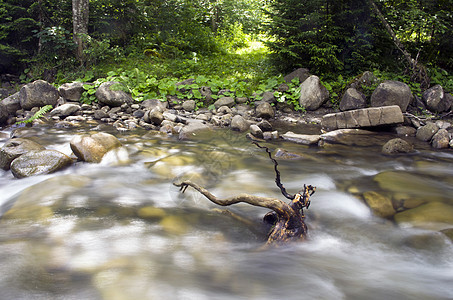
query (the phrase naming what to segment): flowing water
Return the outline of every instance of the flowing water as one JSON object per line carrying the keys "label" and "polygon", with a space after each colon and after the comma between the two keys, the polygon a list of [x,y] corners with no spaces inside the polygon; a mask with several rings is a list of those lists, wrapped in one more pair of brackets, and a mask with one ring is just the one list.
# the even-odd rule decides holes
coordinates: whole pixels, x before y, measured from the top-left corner
{"label": "flowing water", "polygon": [[[453,155],[451,151],[433,151],[425,147],[411,155],[392,157],[380,155],[380,146],[344,146],[308,147],[282,142],[266,143],[271,149],[282,148],[298,154],[299,159],[278,159],[284,185],[290,193],[295,193],[306,183],[317,187],[307,214],[309,237],[307,241],[265,250],[260,249],[267,237],[260,219],[268,210],[244,204],[232,205],[229,210],[240,217],[233,217],[189,188],[183,195],[172,185],[172,181],[187,177],[205,186],[220,198],[243,192],[284,199],[274,182],[273,165],[264,152],[253,145],[241,134],[223,130],[213,132],[196,135],[190,140],[182,141],[147,131],[113,132],[125,146],[108,154],[100,164],[79,163],[54,174],[15,180],[9,171],[0,171],[0,228],[0,299],[331,299],[453,299],[453,246],[450,240],[436,229],[406,225],[398,226],[394,222],[374,216],[358,195],[362,192],[378,189],[374,176],[387,171],[401,172],[427,180],[426,199],[443,197],[441,201],[451,204],[453,192]],[[70,154],[69,141],[74,135],[86,132],[90,128],[64,129],[46,127],[26,129],[20,133],[46,146]],[[399,186],[399,192],[413,193],[415,186]]]}

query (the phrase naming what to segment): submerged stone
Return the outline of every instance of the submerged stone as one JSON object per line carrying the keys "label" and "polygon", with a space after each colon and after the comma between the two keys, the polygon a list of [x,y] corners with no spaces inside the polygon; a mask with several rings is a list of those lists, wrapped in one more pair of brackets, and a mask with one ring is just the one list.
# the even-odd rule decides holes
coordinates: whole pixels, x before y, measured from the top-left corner
{"label": "submerged stone", "polygon": [[440,202],[430,202],[420,206],[398,213],[394,217],[395,221],[400,224],[408,223],[416,227],[420,227],[430,229],[442,230],[443,229],[450,228],[453,224],[453,206]]}
{"label": "submerged stone", "polygon": [[373,191],[369,192],[366,192],[363,194],[365,201],[370,208],[371,208],[373,212],[376,216],[384,218],[388,218],[392,217],[395,213],[395,209],[393,207],[392,200],[384,195],[381,194]]}

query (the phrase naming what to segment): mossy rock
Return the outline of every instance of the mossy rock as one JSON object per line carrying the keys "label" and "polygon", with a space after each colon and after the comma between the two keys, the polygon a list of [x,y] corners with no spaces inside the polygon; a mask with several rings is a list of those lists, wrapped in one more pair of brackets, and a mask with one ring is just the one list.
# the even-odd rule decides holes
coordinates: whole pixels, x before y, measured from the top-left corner
{"label": "mossy rock", "polygon": [[392,203],[392,200],[388,197],[379,193],[372,191],[370,192],[365,192],[363,195],[364,199],[367,204],[372,210],[375,215],[379,217],[386,218],[390,218],[395,214],[395,210]]}

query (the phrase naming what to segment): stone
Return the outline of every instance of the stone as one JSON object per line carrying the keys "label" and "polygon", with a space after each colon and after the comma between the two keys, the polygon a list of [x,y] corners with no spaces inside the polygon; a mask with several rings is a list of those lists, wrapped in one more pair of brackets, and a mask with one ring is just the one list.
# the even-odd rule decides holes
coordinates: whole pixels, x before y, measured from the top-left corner
{"label": "stone", "polygon": [[81,110],[81,108],[79,105],[75,104],[71,104],[67,103],[68,104],[64,104],[55,108],[50,112],[50,116],[57,116],[61,118],[63,118],[74,114]]}
{"label": "stone", "polygon": [[168,107],[168,101],[162,101],[158,99],[149,99],[144,101],[140,103],[143,108],[151,110],[157,107],[159,107],[163,113]]}
{"label": "stone", "polygon": [[415,208],[411,209],[398,213],[394,217],[395,221],[399,224],[410,223],[412,226],[439,230],[450,228],[453,224],[453,206],[441,202],[433,201],[419,206]]}
{"label": "stone", "polygon": [[431,140],[433,136],[437,133],[439,129],[437,125],[434,123],[430,122],[425,125],[418,128],[416,134],[416,138],[422,141],[423,141],[427,142]]}
{"label": "stone", "polygon": [[340,100],[340,105],[339,107],[341,111],[345,111],[364,108],[366,107],[366,98],[364,94],[353,88],[348,88],[344,94],[341,101]]}
{"label": "stone", "polygon": [[6,111],[9,113],[7,114],[12,116],[15,115],[17,111],[21,109],[20,103],[20,99],[19,97],[20,93],[18,92],[2,100],[0,103],[6,107]]}
{"label": "stone", "polygon": [[404,118],[400,106],[394,105],[392,106],[376,107],[353,110],[344,112],[327,114],[322,117],[322,126],[328,130],[369,127],[379,126],[384,125],[399,124],[404,122]]}
{"label": "stone", "polygon": [[298,78],[300,83],[304,82],[306,79],[310,77],[310,74],[308,69],[304,68],[299,68],[284,77],[284,79],[287,83],[291,82],[294,78]]}
{"label": "stone", "polygon": [[265,119],[270,119],[275,117],[275,113],[274,109],[269,103],[265,102],[263,102],[256,107],[256,113],[257,117]]}
{"label": "stone", "polygon": [[212,128],[211,127],[200,120],[194,120],[194,122],[190,122],[184,127],[183,127],[179,133],[179,139],[183,140],[195,136],[201,131],[209,130]]}
{"label": "stone", "polygon": [[338,144],[350,146],[382,146],[382,140],[379,135],[375,132],[361,129],[340,129],[321,134],[320,137],[321,138],[320,145],[327,143],[334,144]]}
{"label": "stone", "polygon": [[433,112],[438,113],[450,110],[452,103],[450,102],[448,97],[445,97],[444,91],[442,87],[443,86],[437,85],[428,89],[423,93],[422,98],[423,102],[429,110]]}
{"label": "stone", "polygon": [[304,145],[317,145],[320,140],[320,135],[316,135],[298,134],[289,131],[284,134],[280,137],[284,140]]}
{"label": "stone", "polygon": [[0,102],[0,125],[5,124],[6,124],[9,116],[7,109],[7,107]]}
{"label": "stone", "polygon": [[144,121],[150,124],[156,125],[159,126],[165,118],[163,114],[158,107],[151,110],[146,112],[145,111],[144,120]]}
{"label": "stone", "polygon": [[320,107],[326,102],[329,97],[329,93],[325,87],[321,83],[319,77],[312,75],[303,82],[300,86],[301,92],[299,100],[300,105],[306,109],[311,111],[316,110]]}
{"label": "stone", "polygon": [[256,125],[264,132],[268,131],[272,131],[272,126],[269,121],[265,120],[263,120]]}
{"label": "stone", "polygon": [[400,138],[396,138],[388,141],[382,148],[382,153],[387,154],[389,154],[408,153],[413,151],[413,146],[406,141]]}
{"label": "stone", "polygon": [[230,108],[227,106],[222,106],[217,109],[217,113],[222,115],[227,114],[231,114],[232,112],[231,108]]}
{"label": "stone", "polygon": [[451,138],[450,133],[445,129],[441,129],[437,131],[437,132],[433,137],[431,143],[432,147],[436,148],[437,149],[445,149],[449,147],[449,145]]}
{"label": "stone", "polygon": [[202,96],[203,97],[204,97],[207,102],[209,102],[213,101],[212,92],[211,88],[206,86],[201,86],[203,87],[200,87],[199,91]]}
{"label": "stone", "polygon": [[108,113],[101,109],[97,109],[99,110],[95,110],[94,113],[93,118],[97,120],[99,120],[104,119],[109,117]]}
{"label": "stone", "polygon": [[190,112],[194,111],[196,106],[196,102],[193,100],[187,100],[182,103],[182,108],[186,111]]}
{"label": "stone", "polygon": [[376,107],[398,105],[402,112],[406,112],[407,107],[413,98],[412,93],[408,85],[404,83],[397,81],[388,80],[381,83],[374,91],[371,96],[371,106]]}
{"label": "stone", "polygon": [[58,90],[53,86],[47,82],[42,80],[38,80],[31,83],[27,84],[20,89],[19,95],[19,99],[21,107],[26,110],[30,110],[34,107],[42,107],[48,105],[56,106],[59,96]]}
{"label": "stone", "polygon": [[376,216],[384,218],[388,218],[392,217],[395,213],[395,209],[393,207],[392,200],[389,198],[379,193],[372,191],[368,192],[364,192],[363,196],[366,203],[371,209]]}
{"label": "stone", "polygon": [[39,150],[43,150],[46,148],[41,145],[31,140],[23,138],[15,138],[11,139],[4,144],[0,150],[0,168],[5,170],[9,170],[11,162],[15,159],[22,155],[31,151]]}
{"label": "stone", "polygon": [[274,103],[275,101],[275,97],[273,92],[267,91],[269,92],[265,92],[261,95],[262,97],[262,99],[258,102],[263,103],[269,103],[267,104]]}
{"label": "stone", "polygon": [[232,118],[230,126],[232,130],[236,131],[243,132],[249,129],[250,125],[248,121],[243,117],[240,115],[236,115]]}
{"label": "stone", "polygon": [[113,149],[121,146],[121,142],[114,136],[107,133],[100,132],[90,135],[75,136],[70,142],[70,146],[72,150],[79,160],[87,162],[98,163],[102,160],[103,156],[109,151]]}
{"label": "stone", "polygon": [[352,83],[350,87],[351,87],[363,92],[363,87],[370,87],[377,83],[379,80],[373,73],[369,71],[365,71],[356,81]]}
{"label": "stone", "polygon": [[36,175],[47,174],[55,172],[64,168],[72,164],[72,159],[65,154],[55,150],[34,150],[26,153],[13,160],[11,164],[11,170],[13,174],[16,178],[22,178]]}
{"label": "stone", "polygon": [[250,133],[255,137],[261,139],[263,139],[263,132],[259,126],[255,124],[251,125],[250,124],[249,130],[250,128]]}
{"label": "stone", "polygon": [[393,130],[395,131],[397,135],[404,136],[408,136],[415,137],[416,133],[416,129],[414,127],[410,126],[398,126]]}
{"label": "stone", "polygon": [[95,95],[98,100],[101,104],[107,105],[111,107],[118,107],[126,103],[131,105],[134,101],[131,95],[118,88],[125,87],[121,83],[112,81],[108,81],[110,82],[105,82],[100,85],[96,91]]}
{"label": "stone", "polygon": [[66,100],[72,101],[76,101],[76,102],[80,101],[83,92],[85,91],[83,87],[85,83],[79,82],[74,82],[70,83],[65,83],[61,85],[58,89],[58,91],[61,97]]}
{"label": "stone", "polygon": [[220,97],[214,104],[215,108],[218,109],[222,106],[226,106],[231,107],[235,105],[235,101],[233,97]]}

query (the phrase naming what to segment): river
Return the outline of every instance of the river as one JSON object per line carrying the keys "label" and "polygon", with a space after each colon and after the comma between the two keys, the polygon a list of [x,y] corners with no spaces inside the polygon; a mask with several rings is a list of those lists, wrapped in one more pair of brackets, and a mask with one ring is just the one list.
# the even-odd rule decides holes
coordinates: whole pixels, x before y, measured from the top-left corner
{"label": "river", "polygon": [[[426,199],[442,195],[451,205],[453,192],[453,153],[449,151],[435,151],[421,145],[414,154],[394,157],[381,155],[379,144],[358,146],[330,145],[323,148],[302,146],[284,142],[265,143],[273,150],[280,148],[299,154],[297,159],[278,159],[283,183],[290,193],[296,193],[305,183],[316,186],[317,190],[306,213],[309,232],[308,241],[265,250],[260,249],[267,238],[261,220],[267,209],[240,204],[227,208],[248,222],[221,213],[225,208],[217,207],[189,188],[183,195],[171,183],[184,177],[198,182],[220,197],[241,193],[283,198],[275,184],[273,166],[263,150],[256,147],[242,134],[222,130],[196,135],[185,141],[142,130],[123,132],[104,130],[120,138],[123,147],[108,154],[100,164],[77,163],[60,172],[17,180],[8,171],[0,170],[0,213],[4,215],[0,222],[0,299],[272,299],[453,299],[453,243],[437,229],[396,223],[375,216],[356,192],[376,190],[375,175],[388,171],[403,172],[429,178],[436,189],[426,189]],[[70,154],[69,142],[73,136],[96,128],[60,129],[50,125],[23,129],[20,134],[53,149]],[[399,186],[402,191],[413,192],[414,186]]]}

